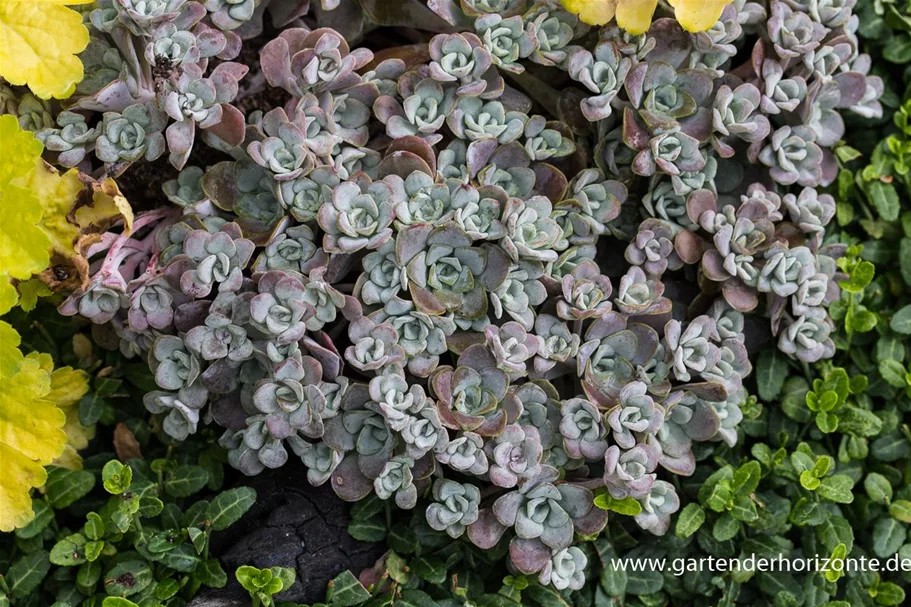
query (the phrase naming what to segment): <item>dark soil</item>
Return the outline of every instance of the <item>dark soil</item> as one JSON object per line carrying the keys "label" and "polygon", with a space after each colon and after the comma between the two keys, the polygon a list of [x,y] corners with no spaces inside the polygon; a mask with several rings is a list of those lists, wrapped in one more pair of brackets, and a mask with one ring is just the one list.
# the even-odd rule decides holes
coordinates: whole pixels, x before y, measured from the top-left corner
{"label": "dark soil", "polygon": [[247,515],[227,530],[214,534],[211,546],[213,553],[219,557],[230,581],[226,588],[201,592],[188,607],[248,607],[250,599],[235,580],[234,571],[241,565],[250,565],[262,568],[277,566],[295,568],[298,580],[291,589],[279,595],[280,600],[309,604],[323,600],[327,583],[346,568],[356,574],[372,566],[385,550],[383,544],[367,544],[356,541],[348,535],[349,507],[336,496],[328,485],[313,487],[308,483],[304,466],[299,462],[290,462],[281,469],[264,473],[246,483],[255,488],[258,494],[257,502]]}

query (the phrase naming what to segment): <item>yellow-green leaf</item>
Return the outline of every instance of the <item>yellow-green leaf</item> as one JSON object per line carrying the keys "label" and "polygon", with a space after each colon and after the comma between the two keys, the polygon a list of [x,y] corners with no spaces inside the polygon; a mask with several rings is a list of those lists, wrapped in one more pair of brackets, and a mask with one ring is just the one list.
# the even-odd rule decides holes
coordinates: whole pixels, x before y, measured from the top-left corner
{"label": "yellow-green leaf", "polygon": [[21,339],[9,324],[0,320],[0,460],[4,465],[4,472],[0,477],[0,531],[8,531],[28,523],[34,515],[29,494],[31,488],[43,485],[47,477],[42,466],[50,463],[63,452],[67,437],[63,430],[66,414],[46,398],[51,391],[51,375],[44,366],[40,355],[34,354],[24,356],[18,348]]}
{"label": "yellow-green leaf", "polygon": [[76,55],[86,48],[89,41],[89,33],[83,22],[82,15],[63,5],[88,4],[95,0],[4,0],[0,5],[0,75],[13,85],[28,85],[34,94],[43,99],[53,97],[62,99],[71,95],[76,85],[83,77],[83,64]]}
{"label": "yellow-green leaf", "polygon": [[670,4],[675,10],[675,16],[677,20],[684,29],[691,32],[699,32],[708,30],[718,21],[724,8],[732,0],[668,0]]}

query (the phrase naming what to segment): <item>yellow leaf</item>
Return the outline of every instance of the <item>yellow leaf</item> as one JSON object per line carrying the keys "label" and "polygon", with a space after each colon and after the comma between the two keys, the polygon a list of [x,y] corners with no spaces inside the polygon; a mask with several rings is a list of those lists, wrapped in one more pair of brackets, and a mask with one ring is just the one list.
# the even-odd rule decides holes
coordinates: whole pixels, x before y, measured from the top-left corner
{"label": "yellow leaf", "polygon": [[26,456],[42,464],[48,464],[62,452],[66,437],[62,429],[65,422],[65,414],[46,398],[51,386],[49,373],[42,368],[35,355],[30,355],[25,357],[16,373],[10,376],[0,376],[0,429],[0,442],[18,450]]}
{"label": "yellow leaf", "polygon": [[9,311],[17,304],[18,294],[15,287],[11,284],[8,276],[0,272],[0,315],[6,314]]}
{"label": "yellow leaf", "polygon": [[562,4],[567,11],[578,15],[582,22],[591,25],[606,25],[614,16],[616,11],[618,0],[562,0]]}
{"label": "yellow leaf", "polygon": [[42,486],[46,482],[47,474],[43,467],[10,447],[0,443],[0,459],[3,463],[2,472],[0,476],[0,531],[8,532],[28,524],[34,516],[29,488]]}
{"label": "yellow leaf", "polygon": [[[32,278],[27,281],[19,282],[18,288],[20,299],[19,304],[22,309],[27,312],[32,311],[36,306],[39,297],[50,296],[52,292],[40,279]],[[6,313],[0,304],[0,314]],[[14,298],[11,305],[15,305],[15,300]]]}
{"label": "yellow leaf", "polygon": [[[50,463],[62,454],[67,438],[63,429],[66,419],[65,413],[47,398],[52,388],[51,374],[48,369],[51,357],[32,353],[25,357],[18,348],[20,337],[8,323],[0,321],[0,460],[2,467],[0,474],[0,530],[9,531],[28,522],[33,516],[29,494],[30,488],[42,485],[47,478],[42,466]],[[60,376],[60,398],[71,398],[74,379],[65,373]]]}
{"label": "yellow leaf", "polygon": [[87,4],[94,0],[3,0],[0,4],[0,75],[13,85],[28,85],[34,94],[43,99],[53,97],[63,99],[72,94],[76,84],[83,79],[83,65],[76,55],[87,47],[89,40],[89,34],[80,13],[68,8],[64,4]]}
{"label": "yellow leaf", "polygon": [[618,26],[630,33],[636,35],[641,34],[647,31],[651,24],[653,15],[657,6],[657,0],[620,0],[617,10],[616,18]]}
{"label": "yellow leaf", "polygon": [[677,20],[684,29],[691,32],[699,32],[708,30],[718,21],[725,6],[733,0],[668,0],[670,4],[675,10],[675,16]]}
{"label": "yellow leaf", "polygon": [[51,388],[46,398],[61,408],[67,408],[78,404],[88,390],[88,376],[83,370],[74,370],[70,365],[52,370],[51,379]]}
{"label": "yellow leaf", "polygon": [[113,179],[107,178],[100,182],[95,182],[90,184],[93,191],[92,205],[79,207],[74,214],[76,222],[83,232],[90,228],[102,230],[108,229],[115,219],[122,218],[124,223],[124,234],[129,235],[132,230],[134,216],[130,205]]}
{"label": "yellow leaf", "polygon": [[4,286],[0,287],[0,310],[8,310],[13,299],[8,286],[8,277],[22,280],[30,278],[32,274],[43,270],[50,262],[49,252],[50,240],[38,226],[42,216],[42,207],[37,197],[22,184],[40,161],[42,145],[32,134],[21,130],[15,117],[10,115],[0,116],[0,208],[0,281]]}
{"label": "yellow leaf", "polygon": [[84,185],[80,179],[78,170],[72,169],[62,176],[47,163],[40,161],[24,180],[29,190],[41,201],[44,211],[40,226],[50,239],[53,250],[68,258],[76,255],[74,244],[80,233],[79,227],[69,222],[66,217],[73,207],[78,195],[83,191]]}

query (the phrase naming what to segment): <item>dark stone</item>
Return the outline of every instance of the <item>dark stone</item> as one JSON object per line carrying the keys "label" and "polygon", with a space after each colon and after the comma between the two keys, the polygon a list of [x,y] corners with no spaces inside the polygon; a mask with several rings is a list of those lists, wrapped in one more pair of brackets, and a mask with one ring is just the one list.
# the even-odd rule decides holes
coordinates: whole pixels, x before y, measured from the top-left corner
{"label": "dark stone", "polygon": [[236,581],[233,573],[240,565],[250,565],[262,568],[276,566],[296,568],[297,581],[291,589],[279,595],[279,600],[309,604],[323,600],[327,583],[342,571],[348,569],[357,574],[373,565],[386,549],[382,544],[369,544],[356,541],[348,535],[349,505],[338,498],[327,484],[321,487],[312,487],[307,481],[305,467],[298,461],[289,463],[279,470],[267,472],[242,482],[256,489],[258,496],[256,503],[240,521],[225,531],[214,533],[210,549],[218,556],[230,581],[225,589],[203,589],[188,607],[249,607],[249,597]]}

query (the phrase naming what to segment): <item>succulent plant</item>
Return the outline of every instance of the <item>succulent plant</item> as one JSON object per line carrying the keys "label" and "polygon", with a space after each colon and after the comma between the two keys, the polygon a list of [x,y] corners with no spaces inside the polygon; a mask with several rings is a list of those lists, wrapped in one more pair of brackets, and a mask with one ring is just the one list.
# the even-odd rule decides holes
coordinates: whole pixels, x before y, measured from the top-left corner
{"label": "succulent plant", "polygon": [[165,152],[165,140],[161,132],[165,118],[161,112],[144,104],[134,104],[124,109],[122,113],[105,112],[100,129],[100,133],[95,141],[95,153],[98,159],[106,163],[131,162],[141,159],[155,160]]}
{"label": "succulent plant", "polygon": [[210,12],[212,23],[217,27],[222,30],[228,31],[236,29],[241,26],[252,18],[256,5],[255,0],[206,0],[205,5],[206,9]]}
{"label": "succulent plant", "polygon": [[285,181],[293,179],[305,172],[309,173],[312,169],[313,157],[307,145],[305,131],[287,117],[283,109],[277,107],[263,116],[261,123],[266,138],[262,141],[252,141],[248,147],[248,153],[255,162],[272,173],[276,181]]}
{"label": "succulent plant", "polygon": [[551,558],[539,575],[539,580],[544,584],[550,584],[559,590],[581,590],[585,583],[585,570],[588,560],[584,553],[578,548],[574,546],[555,551]]}
{"label": "succulent plant", "polygon": [[514,528],[518,539],[526,540],[538,539],[545,545],[554,550],[560,550],[570,546],[573,535],[573,520],[585,516],[592,507],[592,494],[587,489],[568,483],[555,485],[551,482],[555,478],[553,468],[545,467],[539,476],[524,483],[517,489],[498,498],[493,506],[493,512],[500,524],[508,528]]}
{"label": "succulent plant", "polygon": [[427,521],[431,528],[440,531],[444,531],[453,538],[459,538],[465,531],[467,526],[477,521],[480,498],[480,493],[476,486],[469,484],[463,484],[444,479],[439,479],[434,482],[433,489],[433,496],[434,502],[427,507],[426,514]]}
{"label": "succulent plant", "polygon": [[321,228],[325,231],[324,248],[327,252],[354,252],[364,248],[377,249],[392,236],[392,231],[389,227],[394,217],[394,206],[404,197],[404,192],[398,191],[386,181],[372,182],[366,175],[360,174],[353,180],[340,183],[333,190],[330,204],[325,204],[319,208],[318,219]]}
{"label": "succulent plant", "polygon": [[647,392],[647,387],[645,383],[640,381],[634,381],[625,385],[619,394],[617,406],[608,413],[606,420],[612,431],[613,441],[622,448],[631,449],[638,443],[637,435],[646,434],[655,434],[663,422],[664,414],[655,404],[652,398]]}
{"label": "succulent plant", "polygon": [[668,359],[676,377],[683,381],[689,381],[693,374],[699,374],[713,367],[717,361],[720,353],[717,346],[711,342],[711,335],[714,331],[713,322],[708,316],[701,316],[688,323],[684,329],[679,321],[671,320],[665,327],[665,337],[668,348]]}
{"label": "succulent plant", "polygon": [[500,101],[485,101],[477,97],[464,96],[459,98],[451,112],[446,118],[446,123],[456,137],[470,141],[492,138],[503,144],[515,141],[523,134],[528,117],[524,114],[514,111],[508,111]]}
{"label": "succulent plant", "polygon": [[489,461],[484,449],[484,439],[479,435],[473,432],[465,431],[449,441],[447,445],[436,453],[436,460],[448,466],[454,470],[465,473],[480,476],[488,472],[489,466]]}
{"label": "succulent plant", "polygon": [[196,433],[200,417],[199,410],[204,403],[185,403],[175,393],[155,391],[147,393],[143,398],[143,402],[147,410],[154,414],[165,414],[162,423],[162,429],[168,436],[178,441],[186,440],[189,435]]}
{"label": "succulent plant", "polygon": [[443,125],[447,115],[449,115],[453,101],[450,89],[444,90],[440,83],[430,78],[421,81],[411,91],[403,92],[401,104],[392,96],[379,97],[374,104],[374,113],[386,126],[386,133],[393,138],[415,135],[423,137],[430,144],[437,143],[443,136],[436,133]]}
{"label": "succulent plant", "polygon": [[84,115],[63,110],[56,118],[56,123],[59,128],[43,128],[36,133],[37,138],[42,141],[47,149],[58,153],[57,159],[60,164],[67,167],[72,167],[82,162],[88,152],[94,148],[94,143],[101,133],[98,127],[89,127]]}
{"label": "succulent plant", "polygon": [[493,64],[504,70],[514,72],[522,72],[524,68],[519,64],[517,60],[530,56],[536,45],[533,28],[519,16],[505,17],[499,14],[493,13],[480,16],[475,22],[474,27],[484,47],[489,53]]}
{"label": "succulent plant", "polygon": [[834,344],[831,337],[832,329],[831,320],[827,318],[824,311],[819,308],[810,308],[803,314],[784,327],[779,336],[778,346],[784,352],[806,362],[815,362],[823,358],[830,357],[834,352]]}
{"label": "succulent plant", "polygon": [[399,456],[386,463],[380,474],[374,481],[375,490],[378,497],[385,500],[394,496],[396,504],[399,508],[410,509],[417,504],[417,490],[413,482],[412,468],[415,462],[409,457]]}
{"label": "succulent plant", "polygon": [[398,334],[391,324],[387,323],[378,324],[366,317],[362,317],[350,323],[348,331],[352,344],[345,350],[345,358],[353,366],[363,371],[368,371],[380,369],[401,362],[405,356],[405,352],[402,346],[398,344]]}
{"label": "succulent plant", "polygon": [[535,478],[540,473],[543,453],[543,448],[537,428],[512,424],[507,426],[501,434],[484,448],[490,456],[490,464],[489,473],[491,481],[496,486],[507,488],[515,487],[523,479]]}
{"label": "succulent plant", "polygon": [[768,143],[759,153],[758,160],[770,168],[770,173],[776,181],[784,185],[797,184],[808,187],[815,187],[823,182],[822,168],[823,154],[816,142],[816,133],[804,125],[793,127],[785,125],[773,132]]}
{"label": "succulent plant", "polygon": [[657,476],[654,472],[658,462],[658,454],[646,443],[640,443],[627,450],[623,451],[616,445],[611,445],[607,450],[604,457],[604,482],[612,497],[616,499],[623,499],[629,496],[640,497],[647,493],[656,480]]}
{"label": "succulent plant", "polygon": [[592,403],[583,398],[575,398],[564,401],[561,407],[561,422],[559,426],[559,431],[563,438],[563,445],[566,452],[572,458],[596,460],[603,457],[608,445],[605,436],[605,432],[600,413]]}
{"label": "succulent plant", "polygon": [[[236,224],[225,224],[219,231],[212,233],[206,230],[193,230],[188,233],[182,243],[183,255],[179,258],[172,259],[168,269],[178,275],[180,287],[185,294],[195,297],[205,297],[216,285],[220,293],[236,291],[241,285],[243,278],[242,272],[249,262],[254,250],[254,244],[241,236],[241,228]],[[180,272],[186,265],[190,268]]]}
{"label": "succulent plant", "polygon": [[663,535],[667,530],[670,524],[670,515],[679,510],[680,502],[672,484],[660,480],[655,482],[644,496],[638,500],[642,506],[642,512],[635,517],[640,527],[657,535]]}
{"label": "succulent plant", "polygon": [[[851,1],[732,2],[704,32],[688,33],[673,19],[658,18],[644,35],[626,33],[614,23],[595,29],[554,1],[433,0],[423,12],[385,4],[369,21],[410,24],[430,37],[427,46],[389,48],[378,56],[345,40],[365,39],[352,3],[231,0],[103,1],[85,20],[93,41],[81,56],[87,77],[61,111],[14,86],[0,87],[0,106],[28,128],[39,128],[51,163],[114,176],[169,149],[178,173],[161,188],[172,206],[139,211],[131,221],[106,226],[87,250],[89,279],[60,305],[61,312],[89,317],[124,355],[148,362],[160,390],[145,397],[157,430],[182,439],[206,425],[222,425],[229,464],[250,475],[300,457],[312,484],[329,483],[342,500],[358,501],[372,494],[411,509],[433,484],[428,524],[485,549],[508,544],[510,569],[561,590],[579,590],[592,554],[573,540],[597,536],[606,523],[607,511],[593,507],[593,490],[640,503],[639,527],[664,534],[678,505],[673,475],[685,475],[762,424],[745,388],[762,316],[783,355],[812,362],[834,353],[834,325],[826,310],[846,279],[830,229],[835,200],[817,189],[835,179],[847,111],[877,119],[887,89],[859,48]],[[243,87],[247,66],[231,62],[263,29],[267,17],[277,29]],[[185,165],[201,143],[227,159],[198,168]]]}

